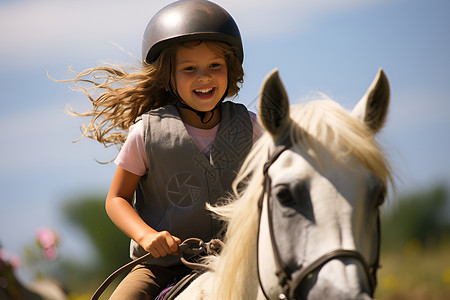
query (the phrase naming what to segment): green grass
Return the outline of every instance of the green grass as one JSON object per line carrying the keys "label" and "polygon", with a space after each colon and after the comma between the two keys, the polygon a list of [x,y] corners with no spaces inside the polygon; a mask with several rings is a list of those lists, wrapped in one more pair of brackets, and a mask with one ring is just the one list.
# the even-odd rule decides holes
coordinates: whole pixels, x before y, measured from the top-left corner
{"label": "green grass", "polygon": [[375,294],[375,298],[388,300],[395,299],[401,300],[405,299],[412,300],[437,300],[450,299],[450,242],[441,243],[439,247],[430,247],[425,250],[417,240],[410,240],[403,248],[396,251],[382,251],[381,256],[381,263],[382,267],[378,273],[378,286]]}

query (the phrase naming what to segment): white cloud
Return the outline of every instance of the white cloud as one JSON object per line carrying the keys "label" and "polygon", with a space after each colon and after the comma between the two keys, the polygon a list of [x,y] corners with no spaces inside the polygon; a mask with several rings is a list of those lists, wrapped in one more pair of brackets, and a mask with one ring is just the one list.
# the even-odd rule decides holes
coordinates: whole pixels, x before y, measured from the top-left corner
{"label": "white cloud", "polygon": [[22,62],[31,63],[37,58],[44,57],[51,59],[56,56],[70,55],[62,53],[86,52],[105,45],[109,41],[116,41],[127,37],[139,39],[144,29],[149,15],[153,15],[164,1],[89,1],[85,0],[79,1],[60,1],[42,0],[38,1],[15,2],[4,5],[0,11],[0,39],[2,43],[0,50],[0,57],[7,58],[16,58],[20,57]]}
{"label": "white cloud", "polygon": [[[139,49],[142,34],[148,21],[156,11],[171,1],[145,1],[141,0],[121,1],[92,1],[88,0],[72,1],[37,0],[33,1],[20,1],[1,4],[0,15],[0,40],[2,41],[0,49],[0,63],[4,66],[10,64],[21,65],[41,64],[57,57],[72,57],[77,53],[87,53],[107,47],[109,41],[124,43],[132,41],[130,45],[123,45],[134,49]],[[216,2],[225,8],[233,15],[243,32],[244,37],[267,37],[295,32],[301,32],[314,24],[314,20],[333,12],[343,11],[374,4],[380,1],[366,1],[350,0],[343,2],[339,2],[332,0],[324,0],[312,1],[304,0],[256,1],[224,0]]]}

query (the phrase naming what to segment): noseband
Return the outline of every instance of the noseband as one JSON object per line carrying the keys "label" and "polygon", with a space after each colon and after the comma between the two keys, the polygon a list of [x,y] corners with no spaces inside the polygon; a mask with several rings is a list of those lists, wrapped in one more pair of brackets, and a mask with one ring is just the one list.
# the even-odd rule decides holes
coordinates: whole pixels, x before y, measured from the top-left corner
{"label": "noseband", "polygon": [[[302,266],[299,273],[292,277],[292,272],[290,272],[283,262],[277,245],[274,238],[274,232],[272,214],[271,179],[268,174],[268,170],[271,166],[285,150],[289,149],[293,145],[288,137],[283,143],[278,145],[273,153],[264,165],[263,172],[264,176],[263,191],[258,203],[259,217],[259,221],[261,221],[262,212],[265,194],[267,197],[267,206],[269,234],[276,266],[276,275],[283,292],[279,295],[278,299],[295,299],[295,293],[299,286],[307,279],[311,277],[326,264],[331,261],[337,259],[351,258],[357,260],[362,265],[368,280],[370,291],[370,296],[373,296],[377,282],[376,272],[379,267],[380,239],[380,222],[379,213],[377,213],[377,249],[375,262],[371,265],[368,264],[362,254],[356,250],[336,249],[321,256],[307,266]],[[266,299],[269,299],[261,281],[258,261],[258,278],[260,287]],[[257,245],[257,257],[259,257],[259,242]],[[258,235],[258,241],[259,237],[260,225],[259,224]]]}

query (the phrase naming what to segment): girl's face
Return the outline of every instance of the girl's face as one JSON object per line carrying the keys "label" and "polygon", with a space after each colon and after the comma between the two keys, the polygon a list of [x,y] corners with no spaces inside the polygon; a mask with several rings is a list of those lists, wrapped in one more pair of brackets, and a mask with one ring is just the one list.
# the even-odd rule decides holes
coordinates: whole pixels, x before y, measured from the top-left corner
{"label": "girl's face", "polygon": [[204,41],[192,47],[187,47],[181,46],[177,51],[175,58],[175,66],[174,71],[176,90],[178,94],[186,104],[199,111],[209,111],[213,109],[227,90],[228,80],[228,72],[225,58],[217,53],[212,51]]}

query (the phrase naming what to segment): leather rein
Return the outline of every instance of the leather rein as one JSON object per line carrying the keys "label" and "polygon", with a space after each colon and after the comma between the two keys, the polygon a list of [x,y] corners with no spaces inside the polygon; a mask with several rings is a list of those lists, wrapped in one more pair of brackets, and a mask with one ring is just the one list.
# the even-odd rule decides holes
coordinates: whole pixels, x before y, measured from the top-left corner
{"label": "leather rein", "polygon": [[[271,166],[285,150],[289,149],[292,145],[289,137],[276,147],[274,151],[264,165],[263,170],[264,178],[263,187],[263,191],[258,203],[259,216],[259,225],[261,220],[264,200],[267,194],[267,207],[269,232],[276,268],[276,275],[283,292],[277,297],[280,299],[295,299],[295,292],[300,287],[303,282],[312,276],[326,264],[332,260],[336,259],[351,258],[357,260],[362,266],[368,279],[370,294],[372,297],[377,284],[377,278],[376,273],[379,266],[380,240],[380,218],[378,212],[377,221],[377,250],[375,262],[370,266],[361,253],[356,250],[337,249],[327,253],[319,257],[314,261],[308,265],[302,267],[299,272],[293,278],[292,274],[285,265],[281,257],[279,249],[275,241],[272,214],[271,179],[268,174],[268,170]],[[264,289],[261,279],[258,261],[258,278],[260,287],[266,299],[270,299]],[[257,257],[259,257],[259,241],[257,247]],[[258,231],[258,241],[259,239],[260,224]]]}
{"label": "leather rein", "polygon": [[[188,238],[179,245],[178,251],[180,254],[180,259],[182,263],[193,270],[206,271],[210,271],[204,264],[193,262],[188,259],[184,258],[184,255],[189,256],[195,256],[203,254],[210,255],[218,253],[223,246],[224,246],[223,242],[217,239],[213,239],[209,242],[204,242],[203,240],[196,238]],[[120,275],[126,271],[130,270],[135,266],[144,262],[153,257],[150,253],[146,253],[146,254],[124,265],[112,273],[99,287],[95,292],[91,298],[91,300],[97,300],[110,284]]]}

